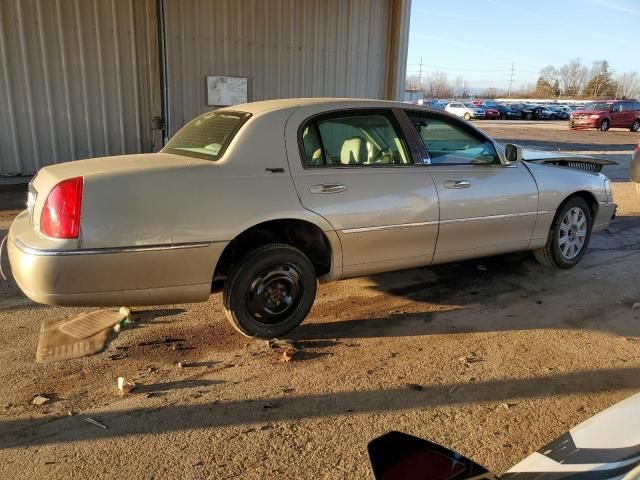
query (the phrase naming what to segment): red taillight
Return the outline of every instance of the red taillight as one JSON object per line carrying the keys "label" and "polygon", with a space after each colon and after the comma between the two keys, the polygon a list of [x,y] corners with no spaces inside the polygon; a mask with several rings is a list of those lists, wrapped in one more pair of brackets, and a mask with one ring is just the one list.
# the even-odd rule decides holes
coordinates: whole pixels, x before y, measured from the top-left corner
{"label": "red taillight", "polygon": [[83,186],[83,177],[76,177],[59,182],[51,191],[46,200],[41,214],[40,225],[40,229],[43,234],[55,238],[78,238],[79,234],[79,230],[81,209]]}

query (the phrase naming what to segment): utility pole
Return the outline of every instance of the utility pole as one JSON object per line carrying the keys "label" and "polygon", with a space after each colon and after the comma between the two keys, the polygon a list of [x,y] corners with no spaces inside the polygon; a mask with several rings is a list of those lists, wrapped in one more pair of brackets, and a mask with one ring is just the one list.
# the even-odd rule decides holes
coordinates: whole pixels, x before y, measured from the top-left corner
{"label": "utility pole", "polygon": [[418,83],[418,91],[422,92],[422,83],[421,85],[422,78],[422,74],[423,60],[421,55],[420,60],[419,68]]}
{"label": "utility pole", "polygon": [[512,87],[514,75],[514,66],[513,61],[511,67],[510,79],[509,84],[508,95],[509,99],[511,97]]}

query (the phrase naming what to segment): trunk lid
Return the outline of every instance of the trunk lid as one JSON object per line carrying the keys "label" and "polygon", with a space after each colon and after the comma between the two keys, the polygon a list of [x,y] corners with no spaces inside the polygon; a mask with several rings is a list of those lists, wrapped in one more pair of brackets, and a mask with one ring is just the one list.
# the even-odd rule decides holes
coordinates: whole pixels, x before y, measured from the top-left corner
{"label": "trunk lid", "polygon": [[67,162],[43,167],[32,180],[29,185],[27,206],[32,226],[39,231],[39,224],[41,212],[48,195],[55,185],[66,179],[77,177],[82,177],[86,180],[94,175],[103,175],[116,176],[128,172],[143,170],[149,172],[182,167],[188,164],[202,161],[186,157],[162,153],[149,153],[147,154],[139,154],[104,157]]}

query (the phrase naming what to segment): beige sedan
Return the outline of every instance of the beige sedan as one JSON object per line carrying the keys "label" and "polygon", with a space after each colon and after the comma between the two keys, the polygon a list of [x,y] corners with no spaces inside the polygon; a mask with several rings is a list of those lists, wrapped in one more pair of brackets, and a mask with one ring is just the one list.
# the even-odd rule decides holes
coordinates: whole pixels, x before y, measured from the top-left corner
{"label": "beige sedan", "polygon": [[224,304],[233,325],[245,335],[267,338],[285,334],[303,321],[314,302],[317,281],[327,281],[522,250],[532,250],[540,262],[562,268],[573,267],[584,254],[592,232],[607,227],[615,211],[610,183],[594,159],[567,158],[523,152],[517,145],[503,147],[465,121],[439,111],[407,104],[368,100],[300,99],[257,102],[218,110],[200,116],[179,131],[161,152],[84,160],[42,168],[29,186],[28,208],[17,217],[10,230],[8,247],[13,274],[23,292],[37,303],[76,306],[148,305],[206,301],[212,291],[223,289]]}

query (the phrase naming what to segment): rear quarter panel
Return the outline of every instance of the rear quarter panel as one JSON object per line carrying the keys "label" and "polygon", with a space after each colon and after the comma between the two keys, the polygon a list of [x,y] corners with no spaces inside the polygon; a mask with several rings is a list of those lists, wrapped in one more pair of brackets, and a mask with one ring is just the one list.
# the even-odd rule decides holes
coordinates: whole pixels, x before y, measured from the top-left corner
{"label": "rear quarter panel", "polygon": [[[226,242],[257,223],[277,218],[295,218],[309,220],[325,231],[331,228],[323,219],[302,208],[292,184],[284,144],[284,123],[292,110],[286,109],[256,115],[247,122],[233,140],[220,160],[214,162],[183,157],[183,164],[170,169],[96,173],[86,177],[82,210],[81,233],[82,248],[95,248],[199,242],[205,241]],[[282,173],[271,173],[265,168],[281,168]]]}

